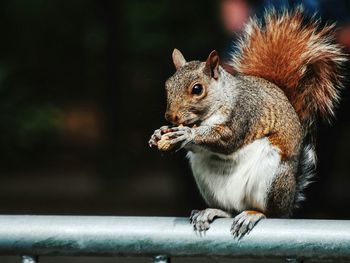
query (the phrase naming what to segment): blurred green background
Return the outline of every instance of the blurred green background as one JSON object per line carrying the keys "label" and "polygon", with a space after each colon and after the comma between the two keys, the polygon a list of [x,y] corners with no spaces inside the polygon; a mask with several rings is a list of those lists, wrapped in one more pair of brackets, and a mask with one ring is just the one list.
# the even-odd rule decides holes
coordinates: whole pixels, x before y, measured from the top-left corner
{"label": "blurred green background", "polygon": [[[183,153],[163,155],[148,147],[147,142],[153,130],[165,124],[163,116],[165,105],[164,81],[174,72],[170,54],[175,46],[189,59],[205,59],[211,50],[216,49],[224,57],[235,36],[225,32],[220,15],[220,1],[117,1],[78,0],[74,1],[13,0],[0,2],[0,123],[1,127],[0,146],[0,214],[97,214],[120,215],[158,215],[187,216],[193,208],[201,209],[205,207],[193,180]],[[347,84],[337,116],[332,127],[321,122],[318,131],[318,149],[319,160],[318,175],[307,193],[307,200],[302,209],[297,211],[296,217],[325,218],[349,218],[350,186],[349,162],[350,128],[349,89]],[[330,9],[323,16],[333,19]],[[260,1],[247,1],[251,7]],[[342,19],[339,25],[346,25],[348,21]],[[323,1],[325,7],[330,1]]]}
{"label": "blurred green background", "polygon": [[193,202],[192,196],[200,199],[182,154],[164,157],[149,148],[147,143],[152,131],[164,123],[163,116],[165,105],[164,82],[174,71],[171,61],[171,52],[174,47],[180,48],[191,58],[204,58],[212,48],[216,48],[223,44],[222,32],[218,32],[217,2],[208,1],[199,8],[196,3],[180,0],[175,3],[170,1],[69,1],[15,0],[0,2],[0,123],[1,127],[0,146],[1,161],[0,178],[0,213],[108,214],[187,215],[190,208],[186,206]]}

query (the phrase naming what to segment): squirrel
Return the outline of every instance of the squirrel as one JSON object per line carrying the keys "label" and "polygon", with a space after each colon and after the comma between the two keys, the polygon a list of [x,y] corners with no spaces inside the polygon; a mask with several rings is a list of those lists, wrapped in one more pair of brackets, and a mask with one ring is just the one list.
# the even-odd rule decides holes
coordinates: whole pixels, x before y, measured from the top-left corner
{"label": "squirrel", "polygon": [[332,119],[342,85],[342,68],[346,58],[341,48],[335,41],[335,25],[320,26],[320,22],[313,18],[307,22],[301,7],[294,10],[279,12],[272,10],[266,12],[263,23],[256,18],[251,18],[246,24],[238,44],[238,48],[227,64],[221,64],[218,53],[214,50],[210,54],[205,62],[197,61],[187,62],[179,50],[174,49],[172,57],[177,72],[166,81],[167,105],[165,117],[172,125],[155,130],[149,142],[151,147],[156,147],[165,135],[169,146],[167,150],[184,148],[188,151],[187,155],[199,191],[210,208],[192,211],[190,221],[196,231],[206,231],[215,218],[233,218],[231,232],[234,237],[240,238],[251,231],[258,221],[267,217],[290,217],[293,211],[304,198],[303,191],[313,176],[316,164],[315,143],[315,122],[318,117]]}

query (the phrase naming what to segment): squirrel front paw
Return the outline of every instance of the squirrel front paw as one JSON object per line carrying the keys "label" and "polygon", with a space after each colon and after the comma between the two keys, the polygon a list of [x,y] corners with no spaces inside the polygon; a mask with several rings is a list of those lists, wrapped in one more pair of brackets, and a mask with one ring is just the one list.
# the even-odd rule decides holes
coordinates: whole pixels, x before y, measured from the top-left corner
{"label": "squirrel front paw", "polygon": [[190,142],[192,141],[194,134],[193,130],[189,127],[180,125],[176,127],[163,126],[159,129],[155,130],[149,141],[149,146],[152,147],[156,147],[161,151],[168,151],[174,148],[182,148]]}
{"label": "squirrel front paw", "polygon": [[262,213],[257,211],[251,210],[246,210],[237,215],[234,219],[232,224],[231,231],[232,235],[237,238],[240,239],[246,234],[248,234],[261,219],[266,218],[266,216]]}
{"label": "squirrel front paw", "polygon": [[194,230],[199,231],[204,231],[208,230],[211,222],[216,218],[228,218],[232,216],[231,214],[225,211],[218,209],[210,208],[206,208],[208,209],[200,210],[192,210],[190,217],[190,222],[193,226]]}
{"label": "squirrel front paw", "polygon": [[193,141],[195,133],[194,128],[191,128],[187,126],[183,126],[181,125],[179,126],[170,128],[170,131],[165,135],[168,141],[169,146],[171,149],[174,148],[180,149],[184,147]]}
{"label": "squirrel front paw", "polygon": [[158,147],[158,142],[162,139],[162,135],[163,135],[170,131],[170,130],[169,126],[163,126],[156,130],[155,130],[150,139],[149,142],[148,141],[150,147]]}

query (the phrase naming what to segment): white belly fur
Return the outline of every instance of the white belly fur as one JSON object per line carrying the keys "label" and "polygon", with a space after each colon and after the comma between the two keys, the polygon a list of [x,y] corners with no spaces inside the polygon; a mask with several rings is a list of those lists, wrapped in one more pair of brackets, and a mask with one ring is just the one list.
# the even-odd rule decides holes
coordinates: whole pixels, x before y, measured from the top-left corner
{"label": "white belly fur", "polygon": [[267,192],[273,180],[277,173],[280,162],[281,161],[278,148],[270,144],[268,138],[263,138],[254,141],[232,154],[228,155],[217,154],[206,150],[201,150],[194,152],[189,152],[188,155],[196,182],[204,198],[209,205],[216,205],[224,209],[240,211],[247,209],[258,209],[264,213],[266,206]]}

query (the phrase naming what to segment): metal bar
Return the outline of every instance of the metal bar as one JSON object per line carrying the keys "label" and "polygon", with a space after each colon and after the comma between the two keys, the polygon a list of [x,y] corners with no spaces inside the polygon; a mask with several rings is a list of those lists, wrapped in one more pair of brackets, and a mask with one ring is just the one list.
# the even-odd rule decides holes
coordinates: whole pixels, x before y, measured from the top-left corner
{"label": "metal bar", "polygon": [[33,256],[28,256],[24,255],[26,256],[21,256],[21,263],[37,263],[39,262],[37,257]]}
{"label": "metal bar", "polygon": [[194,232],[187,218],[127,217],[62,216],[0,216],[0,255],[64,255],[133,256],[144,255],[153,256],[158,255],[179,256],[215,256],[256,258],[327,259],[350,259],[350,221],[330,220],[303,220],[269,219],[263,220],[245,237],[240,240],[234,239],[230,233],[230,225],[233,219],[221,219],[215,220],[208,231],[202,234]]}

